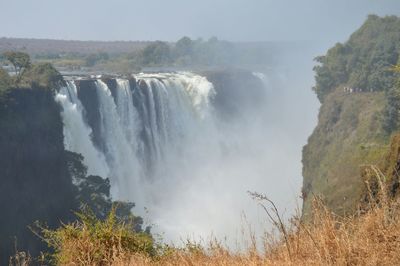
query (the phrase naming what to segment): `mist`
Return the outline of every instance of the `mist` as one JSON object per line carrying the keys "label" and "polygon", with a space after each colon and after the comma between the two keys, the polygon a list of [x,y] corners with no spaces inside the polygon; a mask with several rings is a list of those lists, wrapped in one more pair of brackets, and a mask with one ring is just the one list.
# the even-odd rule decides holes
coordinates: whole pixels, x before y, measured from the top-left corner
{"label": "mist", "polygon": [[[110,1],[56,1],[52,0],[32,1],[10,1],[0,0],[2,10],[0,36],[5,37],[116,41],[121,40],[160,40],[173,42],[184,36],[207,39],[213,36],[232,42],[276,42],[299,43],[288,49],[283,49],[276,62],[250,69],[263,85],[265,97],[252,106],[242,106],[240,114],[226,121],[216,115],[212,101],[212,87],[208,88],[207,95],[201,97],[203,86],[186,93],[193,99],[189,117],[182,113],[188,110],[175,103],[179,108],[170,113],[177,116],[178,122],[168,127],[176,126],[176,140],[162,146],[163,157],[154,164],[151,178],[145,179],[139,159],[132,163],[125,160],[130,153],[102,155],[102,160],[112,161],[115,165],[93,169],[89,168],[89,172],[106,176],[111,172],[115,175],[111,181],[113,198],[137,203],[134,212],[144,217],[147,223],[152,225],[154,232],[162,235],[165,241],[177,244],[187,238],[207,240],[210,236],[225,240],[231,246],[241,240],[243,226],[249,225],[261,238],[263,230],[271,228],[265,213],[249,195],[248,190],[263,193],[275,202],[285,219],[290,218],[301,205],[302,167],[302,149],[316,124],[319,104],[312,90],[314,76],[312,70],[314,57],[323,54],[333,43],[346,41],[350,34],[362,24],[368,14],[387,15],[400,13],[400,2],[396,0],[355,0],[323,1],[319,0],[291,1],[234,0],[174,1],[130,1],[126,0]],[[78,151],[82,147],[69,138],[65,146],[84,154],[87,150]],[[114,126],[104,125],[110,127],[110,141],[116,141],[124,133],[116,134]],[[86,142],[91,131],[81,123],[86,135]],[[104,101],[112,102],[107,98],[112,94],[105,89]],[[134,181],[125,181],[128,175],[134,176]],[[138,144],[127,142],[117,147]],[[146,83],[151,78],[141,74]],[[114,142],[104,144],[114,148]],[[104,116],[111,111],[105,109]],[[182,134],[189,137],[179,139]]]}
{"label": "mist", "polygon": [[290,219],[302,206],[301,192],[302,182],[302,149],[316,124],[319,103],[310,88],[313,82],[311,54],[316,51],[304,47],[296,58],[294,66],[283,58],[280,65],[264,70],[263,74],[253,73],[263,81],[265,97],[250,106],[239,105],[241,112],[228,122],[214,117],[206,128],[197,128],[200,139],[191,139],[185,145],[186,149],[194,151],[194,157],[176,158],[171,153],[168,162],[170,172],[163,167],[156,182],[150,182],[144,190],[147,196],[145,202],[148,211],[144,216],[153,226],[153,231],[160,234],[163,240],[179,245],[190,239],[205,243],[215,237],[233,248],[243,248],[251,231],[255,234],[257,241],[262,241],[263,234],[272,229],[272,225],[263,209],[249,196],[248,191],[262,193],[274,201],[284,219]]}

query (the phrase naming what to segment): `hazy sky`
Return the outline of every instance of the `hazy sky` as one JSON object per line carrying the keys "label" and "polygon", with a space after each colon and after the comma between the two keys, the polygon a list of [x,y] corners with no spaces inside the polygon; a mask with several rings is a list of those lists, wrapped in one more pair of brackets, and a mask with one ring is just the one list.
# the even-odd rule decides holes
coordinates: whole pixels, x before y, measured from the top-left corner
{"label": "hazy sky", "polygon": [[400,14],[400,0],[197,0],[58,0],[0,0],[0,36],[13,37],[46,38],[92,40],[153,40],[157,39],[173,41],[184,35],[194,38],[201,37],[207,38],[214,35],[221,39],[236,41],[295,40],[322,40],[328,42],[344,41],[350,33],[360,26],[368,14],[373,13],[381,15],[390,14]]}

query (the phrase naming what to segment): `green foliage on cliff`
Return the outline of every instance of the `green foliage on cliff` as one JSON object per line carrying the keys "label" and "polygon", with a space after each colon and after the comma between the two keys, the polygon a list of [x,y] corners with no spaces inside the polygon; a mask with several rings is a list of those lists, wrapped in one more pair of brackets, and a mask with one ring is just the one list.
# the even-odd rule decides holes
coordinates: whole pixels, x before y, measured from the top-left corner
{"label": "green foliage on cliff", "polygon": [[1,182],[0,191],[0,234],[1,238],[0,245],[0,265],[6,265],[8,256],[12,255],[16,243],[18,249],[29,250],[31,255],[36,256],[44,247],[39,240],[30,231],[27,226],[39,219],[45,221],[50,228],[58,227],[61,221],[66,222],[72,220],[73,213],[70,211],[78,208],[75,197],[76,191],[67,168],[63,141],[63,127],[58,104],[54,100],[53,94],[46,90],[33,90],[13,88],[3,95],[0,104],[0,178]]}
{"label": "green foliage on cliff", "polygon": [[389,69],[394,65],[398,63],[400,50],[400,18],[394,16],[390,16],[381,18],[371,14],[361,28],[351,35],[350,39],[344,44],[339,43],[329,50],[326,55],[317,57],[316,60],[319,64],[314,69],[316,73],[316,86],[313,88],[322,103],[327,95],[340,85],[354,88],[358,88],[364,91],[387,91],[393,87],[395,83],[395,74]]}
{"label": "green foliage on cliff", "polygon": [[[110,184],[108,180],[98,176],[88,176],[87,169],[84,165],[82,156],[65,150],[64,146],[63,125],[61,117],[60,107],[55,101],[52,91],[45,89],[7,88],[7,92],[1,95],[0,100],[0,194],[0,265],[6,265],[8,257],[13,255],[15,244],[19,250],[29,251],[32,256],[38,256],[40,251],[46,251],[46,246],[27,228],[37,220],[45,223],[51,229],[59,227],[61,222],[68,223],[76,219],[73,212],[82,209],[88,210],[102,222],[113,207],[117,205],[116,218],[119,222],[129,222],[133,225],[132,231],[149,233],[149,228],[142,228],[143,219],[130,213],[135,204],[127,202],[113,202],[110,197]],[[4,71],[4,77],[8,78],[8,74]]]}
{"label": "green foliage on cliff", "polygon": [[[369,188],[365,187],[365,190],[369,189],[371,190],[378,189],[382,185],[377,182],[381,182],[385,184],[390,197],[398,197],[400,194],[400,133],[396,133],[391,137],[390,145],[382,159],[377,165],[371,166],[367,166],[361,170],[361,175],[364,181],[368,182]],[[373,191],[374,194],[378,194],[380,191]],[[384,176],[384,180],[379,180],[382,178],[378,175]],[[367,191],[365,191],[366,199],[368,195]],[[378,173],[376,169],[380,170]]]}
{"label": "green foliage on cliff", "polygon": [[25,70],[29,68],[31,66],[31,62],[30,57],[28,54],[22,52],[8,51],[3,54],[3,55],[12,65],[14,69],[15,76],[15,80],[16,84],[18,84],[20,80],[22,75],[23,75]]}
{"label": "green foliage on cliff", "polygon": [[42,88],[46,89],[55,90],[59,88],[63,83],[63,78],[61,74],[49,63],[40,63],[36,64],[33,64],[24,74],[21,82],[22,86],[33,88]]}
{"label": "green foliage on cliff", "polygon": [[39,88],[53,90],[57,90],[64,82],[62,75],[49,63],[45,63],[31,64],[30,58],[28,54],[20,52],[5,52],[4,57],[13,65],[14,69],[14,76],[10,76],[3,68],[0,68],[0,91],[4,91],[8,89],[17,88]]}
{"label": "green foliage on cliff", "polygon": [[384,110],[383,126],[384,130],[389,134],[399,129],[400,127],[400,86],[395,86],[395,87],[389,90],[386,94],[387,101],[385,111]]}
{"label": "green foliage on cliff", "polygon": [[[371,14],[361,28],[351,35],[350,39],[344,44],[337,44],[327,52],[327,54],[316,59],[319,64],[315,67],[316,77],[316,85],[313,89],[322,103],[319,115],[318,124],[303,150],[303,191],[304,203],[303,207],[305,217],[310,214],[311,202],[312,195],[321,196],[333,211],[340,214],[350,213],[354,211],[364,192],[364,186],[360,171],[366,164],[379,164],[384,160],[390,140],[390,134],[398,130],[400,125],[400,86],[396,85],[399,75],[392,68],[398,63],[400,50],[400,18],[393,16],[380,18]],[[353,92],[345,89],[343,87],[351,88]]]}
{"label": "green foliage on cliff", "polygon": [[11,87],[12,86],[12,82],[11,78],[8,73],[4,69],[0,67],[0,95],[5,91]]}
{"label": "green foliage on cliff", "polygon": [[87,168],[83,163],[83,156],[72,152],[66,151],[67,167],[70,174],[73,180],[76,185],[77,191],[75,198],[80,209],[90,213],[98,219],[102,220],[106,219],[108,214],[115,208],[115,217],[120,222],[126,222],[133,226],[132,230],[139,232],[145,231],[149,233],[151,227],[143,228],[143,218],[133,215],[131,211],[135,204],[130,202],[112,201],[110,194],[110,190],[111,186],[108,178],[103,178],[99,176],[87,175]]}
{"label": "green foliage on cliff", "polygon": [[383,117],[386,101],[384,92],[373,92],[346,94],[339,88],[327,96],[320,110],[318,124],[303,150],[303,194],[304,202],[303,209],[305,216],[310,213],[313,195],[321,196],[326,202],[327,206],[337,213],[343,214],[354,210],[363,191],[363,183],[360,177],[360,167],[365,164],[376,164],[381,161],[386,151],[389,140],[383,128]]}

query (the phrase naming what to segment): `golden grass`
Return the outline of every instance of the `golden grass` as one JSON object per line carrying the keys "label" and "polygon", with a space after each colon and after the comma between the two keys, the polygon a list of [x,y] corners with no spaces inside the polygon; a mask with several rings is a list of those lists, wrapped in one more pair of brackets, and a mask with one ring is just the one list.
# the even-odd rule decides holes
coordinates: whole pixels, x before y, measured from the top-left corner
{"label": "golden grass", "polygon": [[133,255],[128,259],[116,260],[112,265],[398,265],[400,261],[400,215],[399,202],[391,202],[386,205],[372,208],[365,214],[343,219],[334,216],[324,207],[318,203],[313,223],[307,225],[303,224],[298,220],[294,222],[296,226],[287,234],[287,243],[282,237],[281,241],[266,241],[264,255],[252,248],[243,253],[232,253],[228,250],[220,246],[212,246],[207,249],[199,249],[195,251],[176,249],[156,260],[142,255]]}
{"label": "golden grass", "polygon": [[[179,248],[153,244],[154,249],[150,252],[146,249],[137,248],[139,242],[134,242],[134,248],[128,245],[122,245],[123,237],[137,237],[121,231],[126,230],[119,226],[113,227],[96,223],[101,236],[93,238],[93,235],[83,231],[88,229],[81,223],[75,223],[74,228],[66,226],[60,229],[52,240],[58,248],[55,255],[63,260],[58,260],[58,264],[65,265],[194,265],[398,265],[400,261],[400,200],[389,197],[383,182],[384,177],[376,168],[372,168],[376,174],[378,187],[373,189],[367,185],[371,195],[363,208],[351,217],[339,217],[330,212],[320,200],[315,199],[313,204],[314,212],[310,222],[305,223],[298,217],[293,218],[287,226],[283,223],[273,202],[263,195],[251,193],[267,213],[278,234],[266,234],[262,244],[263,248],[256,248],[255,236],[250,237],[251,246],[242,252],[233,252],[216,241],[210,242],[207,247],[188,242],[185,248]],[[103,230],[107,232],[105,238]],[[64,233],[66,227],[69,231]]]}
{"label": "golden grass", "polygon": [[125,258],[129,255],[138,253],[153,257],[156,253],[156,248],[152,238],[148,234],[135,232],[130,224],[125,224],[117,220],[114,207],[107,218],[103,221],[98,219],[93,215],[89,213],[77,213],[79,219],[75,223],[64,224],[59,228],[55,230],[51,230],[37,225],[37,229],[32,230],[46,242],[55,252],[44,258],[52,264],[61,265],[109,265],[118,260]]}

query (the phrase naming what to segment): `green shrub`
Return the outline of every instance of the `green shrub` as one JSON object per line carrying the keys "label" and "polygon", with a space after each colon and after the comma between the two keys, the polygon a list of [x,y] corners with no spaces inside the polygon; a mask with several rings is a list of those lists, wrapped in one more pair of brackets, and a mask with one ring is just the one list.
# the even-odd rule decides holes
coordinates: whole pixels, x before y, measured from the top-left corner
{"label": "green shrub", "polygon": [[76,222],[62,225],[59,229],[53,230],[37,225],[39,230],[33,230],[55,251],[48,259],[53,263],[60,265],[68,264],[71,265],[110,265],[116,260],[134,254],[139,254],[145,256],[152,257],[156,255],[156,250],[154,242],[151,236],[146,233],[139,233],[133,230],[129,223],[119,222],[116,215],[116,208],[114,207],[105,220],[101,220],[89,212],[81,213],[77,213],[78,219]]}
{"label": "green shrub", "polygon": [[63,78],[61,74],[49,63],[40,63],[32,65],[29,69],[25,70],[27,71],[23,74],[22,81],[23,85],[29,87],[33,88],[37,88],[56,89],[63,84]]}
{"label": "green shrub", "polygon": [[12,80],[7,71],[0,67],[0,94],[11,87],[12,85]]}
{"label": "green shrub", "polygon": [[396,80],[396,76],[394,72],[390,70],[390,66],[394,65],[399,61],[400,45],[400,18],[393,16],[381,17],[370,15],[362,27],[352,34],[349,40],[343,44],[339,43],[329,49],[326,55],[320,56],[315,59],[318,63],[314,70],[316,74],[316,86],[313,88],[321,102],[325,99],[326,95],[331,92],[339,86],[344,84],[353,88],[358,88],[364,91],[387,91],[393,88]]}

